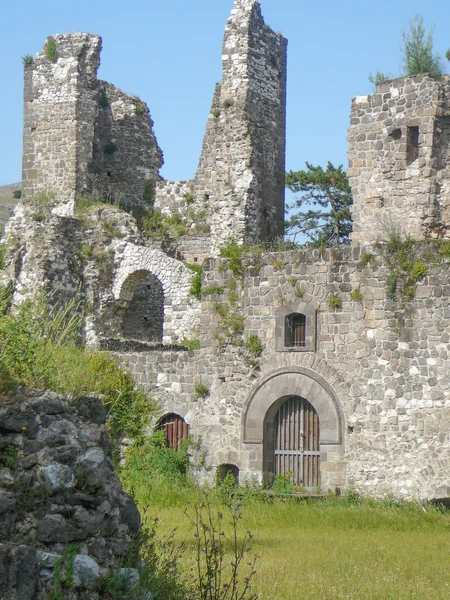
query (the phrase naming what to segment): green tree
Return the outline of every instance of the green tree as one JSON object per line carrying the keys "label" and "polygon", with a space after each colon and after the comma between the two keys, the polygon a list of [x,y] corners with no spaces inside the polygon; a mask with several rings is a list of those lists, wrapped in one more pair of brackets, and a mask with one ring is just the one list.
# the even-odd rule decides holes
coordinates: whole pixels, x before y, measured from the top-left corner
{"label": "green tree", "polygon": [[433,52],[433,46],[434,26],[427,32],[424,25],[424,18],[420,15],[416,15],[410,19],[409,26],[409,32],[402,32],[403,42],[403,57],[404,75],[413,76],[425,73],[429,73],[432,77],[441,78],[443,73],[443,67],[440,55]]}
{"label": "green tree", "polygon": [[[320,166],[314,166],[306,162],[307,169],[295,172],[291,171],[286,174],[286,186],[295,193],[302,193],[288,209],[294,210],[286,224],[286,234],[296,240],[300,237],[305,238],[304,247],[325,247],[350,244],[350,234],[352,230],[350,207],[353,202],[349,182],[342,165],[336,168],[329,161],[325,170]],[[294,209],[303,209],[298,211]]]}

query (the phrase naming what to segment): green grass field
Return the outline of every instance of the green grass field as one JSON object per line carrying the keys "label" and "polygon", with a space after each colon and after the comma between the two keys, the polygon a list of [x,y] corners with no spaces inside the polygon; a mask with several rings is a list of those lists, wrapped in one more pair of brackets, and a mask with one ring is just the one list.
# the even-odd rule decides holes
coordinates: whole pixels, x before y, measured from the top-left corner
{"label": "green grass field", "polygon": [[[240,524],[243,533],[248,529],[254,536],[252,551],[260,557],[257,563],[254,587],[260,600],[326,600],[330,599],[393,600],[437,600],[450,598],[450,515],[430,506],[424,507],[408,504],[366,502],[351,504],[343,498],[316,502],[279,502],[265,503],[254,501],[243,507],[243,518]],[[152,507],[146,513],[147,518],[160,516],[159,531],[164,534],[176,529],[177,540],[187,542],[182,561],[185,570],[193,566],[195,542],[184,507],[163,508]],[[224,507],[217,504],[217,509],[225,513]]]}

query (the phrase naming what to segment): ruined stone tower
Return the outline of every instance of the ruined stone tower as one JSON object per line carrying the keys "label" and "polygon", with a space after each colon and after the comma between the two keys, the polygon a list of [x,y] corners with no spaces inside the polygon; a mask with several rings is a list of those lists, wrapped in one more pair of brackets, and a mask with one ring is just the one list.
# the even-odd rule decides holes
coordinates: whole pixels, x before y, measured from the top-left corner
{"label": "ruined stone tower", "polygon": [[189,182],[161,182],[157,190],[157,206],[169,213],[182,210],[186,194],[191,195],[198,208],[206,208],[210,229],[210,239],[203,245],[207,251],[204,255],[216,254],[221,245],[231,237],[241,242],[245,239],[251,242],[266,241],[282,236],[284,232],[284,194],[286,103],[286,72],[287,40],[264,24],[259,2],[255,0],[236,0],[225,30],[222,58],[223,64],[223,80],[217,84],[208,121],[199,165],[195,179]]}
{"label": "ruined stone tower", "polygon": [[348,136],[349,146],[349,167],[348,174],[354,197],[353,216],[353,243],[367,245],[375,241],[383,228],[395,224],[416,239],[427,237],[450,237],[450,81],[447,76],[441,81],[436,81],[426,75],[411,78],[400,78],[378,86],[374,95],[355,97],[352,102],[351,123]]}
{"label": "ruined stone tower", "polygon": [[100,36],[84,33],[49,36],[42,52],[37,54],[31,63],[25,66],[23,180],[23,199],[29,199],[40,192],[45,192],[54,196],[54,205],[65,208],[66,214],[71,214],[77,198],[88,193],[95,192],[121,196],[130,205],[141,201],[145,182],[149,179],[158,179],[163,157],[152,131],[152,122],[146,105],[137,98],[128,96],[110,84],[97,80],[97,72],[100,62],[101,40]]}

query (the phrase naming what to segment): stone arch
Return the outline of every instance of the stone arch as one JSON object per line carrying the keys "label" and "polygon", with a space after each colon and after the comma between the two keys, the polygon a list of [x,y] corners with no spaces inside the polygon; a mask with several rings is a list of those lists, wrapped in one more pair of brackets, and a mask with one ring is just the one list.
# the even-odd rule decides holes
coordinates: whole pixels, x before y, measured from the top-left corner
{"label": "stone arch", "polygon": [[125,338],[162,342],[163,338],[164,314],[164,290],[161,282],[155,275],[145,270],[139,270],[130,275],[123,284],[120,296],[120,308],[118,314],[121,321],[120,326],[121,332]]}
{"label": "stone arch", "polygon": [[164,312],[162,342],[169,343],[192,337],[199,325],[200,315],[200,303],[190,292],[194,273],[181,262],[168,256],[159,250],[154,249],[129,243],[125,243],[121,252],[116,254],[116,261],[117,267],[112,289],[114,301],[120,312],[127,303],[131,301],[130,295],[136,287],[136,283],[142,280],[145,274],[152,276],[152,282],[159,282],[164,299]]}
{"label": "stone arch", "polygon": [[[280,407],[288,396],[299,396],[308,401],[318,414],[320,425],[320,435],[321,469],[325,471],[330,468],[325,466],[330,458],[331,454],[343,456],[344,447],[344,419],[340,403],[333,389],[325,379],[312,370],[302,367],[281,369],[267,375],[252,392],[244,408],[242,424],[242,433],[244,448],[250,452],[250,472],[262,476],[264,465],[264,432],[265,424],[274,418]],[[324,477],[324,487],[329,487],[327,477]],[[345,484],[345,480],[337,482],[341,485]]]}

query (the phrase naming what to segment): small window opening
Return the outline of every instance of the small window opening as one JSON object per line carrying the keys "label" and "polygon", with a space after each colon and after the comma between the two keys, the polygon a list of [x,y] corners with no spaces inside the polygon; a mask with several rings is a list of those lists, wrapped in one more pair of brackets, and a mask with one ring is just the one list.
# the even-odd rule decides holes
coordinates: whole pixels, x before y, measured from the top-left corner
{"label": "small window opening", "polygon": [[222,464],[217,467],[216,478],[216,482],[218,485],[222,484],[227,476],[229,475],[237,486],[239,482],[239,469],[236,465],[230,464]]}
{"label": "small window opening", "polygon": [[285,347],[306,347],[306,316],[302,314],[291,314],[286,317],[285,326]]}
{"label": "small window opening", "polygon": [[409,165],[413,163],[417,159],[419,155],[419,126],[412,126],[407,128],[407,164]]}
{"label": "small window opening", "polygon": [[111,177],[111,173],[109,170],[107,173],[108,178],[109,177]]}

